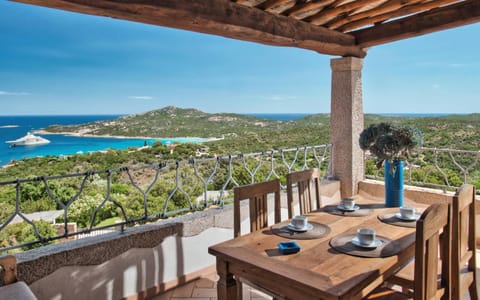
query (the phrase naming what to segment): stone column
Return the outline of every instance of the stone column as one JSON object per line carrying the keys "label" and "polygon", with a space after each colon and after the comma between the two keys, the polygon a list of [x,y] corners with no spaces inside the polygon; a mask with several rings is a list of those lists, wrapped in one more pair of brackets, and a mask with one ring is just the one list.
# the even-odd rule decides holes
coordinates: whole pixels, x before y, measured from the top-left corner
{"label": "stone column", "polygon": [[359,136],[364,127],[364,121],[362,99],[362,88],[361,71],[363,64],[363,59],[351,57],[331,59],[332,78],[331,95],[330,141],[333,145],[332,152],[332,175],[341,181],[341,193],[342,197],[349,197],[358,193],[358,183],[364,179],[364,156],[358,142]]}

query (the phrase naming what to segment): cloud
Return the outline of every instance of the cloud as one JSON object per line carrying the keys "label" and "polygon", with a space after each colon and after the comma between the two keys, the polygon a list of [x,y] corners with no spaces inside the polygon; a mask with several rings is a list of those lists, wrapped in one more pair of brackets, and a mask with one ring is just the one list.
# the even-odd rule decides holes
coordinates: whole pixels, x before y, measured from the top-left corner
{"label": "cloud", "polygon": [[153,97],[149,96],[130,96],[127,98],[137,100],[150,100],[154,99]]}
{"label": "cloud", "polygon": [[270,95],[272,96],[267,96],[261,97],[266,100],[276,101],[280,101],[293,100],[298,98],[296,96],[292,96],[274,95]]}
{"label": "cloud", "polygon": [[14,92],[4,91],[0,91],[0,96],[23,96],[30,95],[30,93],[24,92]]}

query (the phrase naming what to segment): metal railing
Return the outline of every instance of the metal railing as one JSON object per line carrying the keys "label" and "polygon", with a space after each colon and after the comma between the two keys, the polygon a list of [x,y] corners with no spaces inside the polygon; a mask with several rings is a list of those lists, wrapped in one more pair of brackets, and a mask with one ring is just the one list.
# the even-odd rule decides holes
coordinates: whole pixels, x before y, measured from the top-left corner
{"label": "metal railing", "polygon": [[[2,191],[15,197],[15,209],[11,214],[0,220],[0,238],[3,232],[5,240],[1,244],[0,253],[20,248],[25,249],[53,242],[57,240],[88,235],[94,232],[109,232],[105,229],[116,227],[123,231],[126,226],[147,222],[191,211],[200,210],[212,205],[223,206],[229,199],[232,187],[279,178],[283,184],[287,173],[316,167],[320,169],[323,177],[328,177],[330,173],[331,144],[298,148],[265,151],[255,153],[226,155],[210,158],[195,159],[146,165],[127,166],[115,169],[78,173],[56,176],[46,176],[0,182]],[[60,221],[64,224],[61,233],[40,230],[44,227],[24,211],[39,199],[30,199],[29,190],[42,190],[35,195],[64,212],[63,216],[52,221]],[[19,220],[32,231],[30,239],[19,241],[13,232],[9,234],[8,229],[18,224]],[[84,227],[74,231],[67,225],[71,222],[83,223]],[[113,219],[116,221],[104,224],[105,219]]]}
{"label": "metal railing", "polygon": [[[405,162],[405,184],[441,189],[445,191],[450,190],[455,190],[465,183],[475,184],[476,182],[480,182],[480,151],[476,151],[449,149],[442,149],[422,147]],[[373,158],[367,158],[366,177],[371,179],[384,180],[384,170],[374,168]],[[477,189],[477,194],[480,194],[480,189]]]}

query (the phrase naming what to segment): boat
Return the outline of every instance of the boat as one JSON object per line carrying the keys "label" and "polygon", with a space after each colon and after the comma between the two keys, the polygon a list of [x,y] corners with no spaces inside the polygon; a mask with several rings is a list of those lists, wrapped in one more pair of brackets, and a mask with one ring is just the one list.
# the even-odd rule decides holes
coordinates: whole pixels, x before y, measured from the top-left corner
{"label": "boat", "polygon": [[27,135],[18,139],[10,141],[5,141],[12,146],[10,147],[23,146],[33,146],[46,144],[50,143],[50,141],[42,137],[38,136],[36,136],[30,132],[28,132]]}

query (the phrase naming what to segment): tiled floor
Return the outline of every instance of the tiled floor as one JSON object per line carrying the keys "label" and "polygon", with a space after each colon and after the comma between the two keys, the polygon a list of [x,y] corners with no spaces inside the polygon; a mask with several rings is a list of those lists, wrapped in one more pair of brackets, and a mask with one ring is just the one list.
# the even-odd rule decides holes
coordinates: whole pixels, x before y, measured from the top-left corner
{"label": "tiled floor", "polygon": [[[160,295],[151,298],[151,300],[217,300],[216,282],[218,278],[216,274],[212,274],[205,277],[189,283]],[[243,288],[243,300],[262,300],[273,299],[267,295],[248,286],[244,285]]]}

